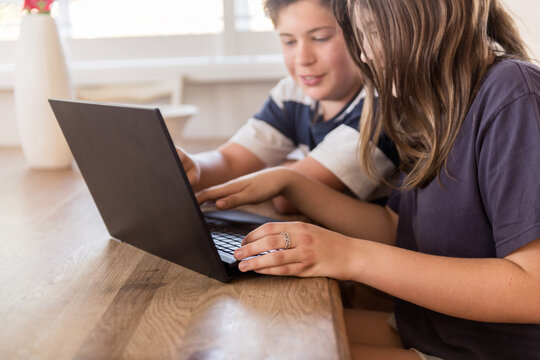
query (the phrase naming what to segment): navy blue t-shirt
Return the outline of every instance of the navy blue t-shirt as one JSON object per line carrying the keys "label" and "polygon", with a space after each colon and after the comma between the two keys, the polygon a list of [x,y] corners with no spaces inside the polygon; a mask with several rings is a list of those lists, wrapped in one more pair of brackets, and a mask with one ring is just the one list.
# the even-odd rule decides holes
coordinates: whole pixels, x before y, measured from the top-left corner
{"label": "navy blue t-shirt", "polygon": [[[448,159],[448,174],[443,170],[440,176],[441,186],[436,178],[424,188],[404,192],[394,191],[387,204],[399,215],[397,246],[422,253],[461,258],[502,258],[530,242],[540,237],[540,69],[533,65],[515,60],[503,60],[490,69],[465,119]],[[448,359],[540,359],[540,325],[486,323],[460,319],[435,312],[399,299],[396,308],[396,319],[400,335],[407,347],[414,347],[426,353]]]}

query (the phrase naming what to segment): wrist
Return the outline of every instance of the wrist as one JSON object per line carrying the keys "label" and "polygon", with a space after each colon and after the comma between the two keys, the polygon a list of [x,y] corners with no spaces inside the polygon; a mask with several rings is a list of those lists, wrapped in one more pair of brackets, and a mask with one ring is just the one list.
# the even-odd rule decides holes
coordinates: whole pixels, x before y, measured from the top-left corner
{"label": "wrist", "polygon": [[348,237],[343,258],[342,256],[343,261],[339,264],[342,270],[340,277],[341,280],[349,280],[361,283],[365,282],[363,276],[365,272],[365,267],[367,266],[368,258],[368,249],[367,249],[369,241],[355,238]]}
{"label": "wrist", "polygon": [[280,166],[275,169],[279,172],[280,185],[281,189],[280,194],[281,195],[290,200],[291,198],[297,191],[296,187],[300,184],[302,179],[304,176],[297,171],[285,166]]}

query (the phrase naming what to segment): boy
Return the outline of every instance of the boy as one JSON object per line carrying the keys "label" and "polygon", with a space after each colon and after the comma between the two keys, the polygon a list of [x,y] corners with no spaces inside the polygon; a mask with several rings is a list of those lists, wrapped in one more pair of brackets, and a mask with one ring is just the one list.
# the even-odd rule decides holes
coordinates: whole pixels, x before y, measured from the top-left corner
{"label": "boy", "polygon": [[[193,187],[197,191],[264,168],[285,163],[290,153],[300,154],[300,160],[286,163],[292,168],[340,191],[348,191],[363,200],[376,198],[378,184],[366,176],[359,166],[356,154],[358,139],[358,124],[363,104],[364,94],[361,76],[347,50],[341,30],[333,14],[330,0],[266,0],[264,6],[280,36],[285,63],[290,75],[275,85],[261,110],[253,117],[226,143],[214,151],[193,155],[189,155],[178,147],[178,152]],[[381,141],[374,155],[378,170],[386,176],[392,173],[398,161],[393,145]],[[293,212],[294,208],[284,198],[276,198],[273,203],[277,211],[283,213]]]}

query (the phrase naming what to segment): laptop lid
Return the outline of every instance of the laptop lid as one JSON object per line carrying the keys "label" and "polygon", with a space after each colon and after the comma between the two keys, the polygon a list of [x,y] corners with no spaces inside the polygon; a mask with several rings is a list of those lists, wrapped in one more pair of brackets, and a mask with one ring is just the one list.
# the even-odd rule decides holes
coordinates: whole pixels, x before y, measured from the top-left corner
{"label": "laptop lid", "polygon": [[55,99],[48,99],[74,157],[110,235],[117,239],[200,273],[224,282],[231,279],[233,272],[220,258],[162,117],[158,109],[141,106],[129,106]]}

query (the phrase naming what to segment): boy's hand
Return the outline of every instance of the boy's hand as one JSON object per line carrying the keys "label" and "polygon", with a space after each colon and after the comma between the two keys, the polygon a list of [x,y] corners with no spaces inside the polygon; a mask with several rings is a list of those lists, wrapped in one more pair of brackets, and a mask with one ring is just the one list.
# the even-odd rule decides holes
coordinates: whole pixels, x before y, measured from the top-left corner
{"label": "boy's hand", "polygon": [[189,181],[193,188],[199,184],[201,177],[201,170],[199,165],[195,159],[187,153],[180,147],[176,146],[176,150],[178,154],[187,175]]}

